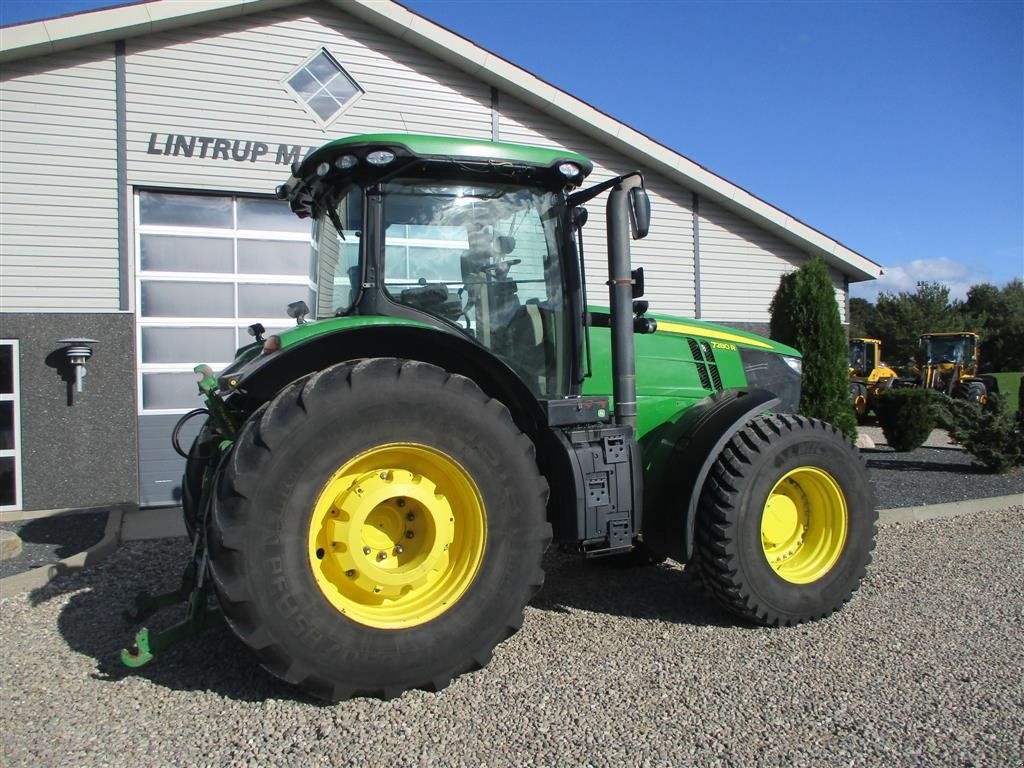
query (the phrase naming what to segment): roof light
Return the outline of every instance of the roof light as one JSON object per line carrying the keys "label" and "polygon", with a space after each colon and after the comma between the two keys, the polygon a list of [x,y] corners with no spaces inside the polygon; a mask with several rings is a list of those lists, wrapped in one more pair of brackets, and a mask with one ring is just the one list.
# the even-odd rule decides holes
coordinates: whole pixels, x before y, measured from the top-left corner
{"label": "roof light", "polygon": [[581,171],[579,166],[573,163],[566,162],[560,164],[558,167],[559,172],[568,179],[572,179],[579,175]]}
{"label": "roof light", "polygon": [[367,162],[375,166],[384,166],[392,162],[395,158],[395,154],[388,150],[378,150],[369,153],[366,157]]}
{"label": "roof light", "polygon": [[358,164],[358,159],[353,155],[343,155],[335,160],[336,167],[342,170],[348,170],[354,167]]}
{"label": "roof light", "polygon": [[316,175],[320,177],[326,176],[330,170],[330,165],[326,162],[322,162],[317,166],[316,171]]}

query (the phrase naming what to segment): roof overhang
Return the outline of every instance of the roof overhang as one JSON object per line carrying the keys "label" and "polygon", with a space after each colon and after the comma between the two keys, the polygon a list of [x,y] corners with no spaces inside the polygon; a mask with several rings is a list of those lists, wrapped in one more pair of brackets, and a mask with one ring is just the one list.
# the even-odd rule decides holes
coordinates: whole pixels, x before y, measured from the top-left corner
{"label": "roof overhang", "polygon": [[[654,171],[751,221],[784,240],[813,255],[819,255],[852,283],[881,277],[881,266],[783,211],[636,130],[451,31],[394,2],[383,0],[322,0],[442,60],[634,160],[644,168]],[[0,63],[284,7],[303,4],[309,0],[150,0],[130,5],[8,27],[0,29]]]}

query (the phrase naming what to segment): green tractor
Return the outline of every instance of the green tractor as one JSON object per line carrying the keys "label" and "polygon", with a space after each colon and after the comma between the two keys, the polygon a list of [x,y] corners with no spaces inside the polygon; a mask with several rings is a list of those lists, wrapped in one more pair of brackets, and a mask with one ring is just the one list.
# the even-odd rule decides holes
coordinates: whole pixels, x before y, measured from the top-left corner
{"label": "green tractor", "polygon": [[[176,597],[189,599],[188,618],[160,634],[141,631],[123,661],[134,666],[220,615],[272,674],[332,702],[356,695],[392,697],[412,688],[442,690],[455,676],[487,665],[494,647],[518,629],[527,603],[544,581],[542,557],[552,538],[563,551],[647,563],[670,557],[699,571],[711,595],[744,621],[783,627],[827,616],[847,602],[866,573],[874,545],[876,514],[864,464],[854,447],[833,426],[797,415],[801,364],[797,351],[736,329],[648,314],[641,269],[630,269],[630,241],[647,235],[651,206],[638,171],[580,190],[593,164],[572,152],[451,138],[384,133],[333,140],[296,165],[278,193],[298,216],[310,219],[319,290],[314,312],[301,301],[288,308],[297,325],[273,336],[254,325],[254,339],[220,375],[203,370],[204,425],[188,454],[182,501],[194,551],[180,592],[142,605],[147,611]],[[607,191],[608,309],[587,306],[582,247],[587,203]],[[206,590],[212,583],[220,611],[208,607]]]}

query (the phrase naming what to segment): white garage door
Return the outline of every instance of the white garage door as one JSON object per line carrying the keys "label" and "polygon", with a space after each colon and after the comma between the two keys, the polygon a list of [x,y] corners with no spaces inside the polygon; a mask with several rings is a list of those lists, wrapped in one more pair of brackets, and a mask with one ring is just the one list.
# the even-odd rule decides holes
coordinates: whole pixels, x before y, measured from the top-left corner
{"label": "white garage door", "polygon": [[[143,505],[173,504],[180,500],[180,479],[184,462],[170,449],[171,428],[184,412],[201,406],[193,367],[206,362],[217,371],[233,359],[235,349],[251,342],[246,327],[260,321],[271,333],[294,323],[285,314],[286,305],[300,299],[315,308],[316,289],[308,221],[299,220],[281,200],[237,196],[140,191],[135,195],[136,215],[137,382],[139,410],[140,500]],[[186,449],[200,423],[198,418],[181,441]]]}

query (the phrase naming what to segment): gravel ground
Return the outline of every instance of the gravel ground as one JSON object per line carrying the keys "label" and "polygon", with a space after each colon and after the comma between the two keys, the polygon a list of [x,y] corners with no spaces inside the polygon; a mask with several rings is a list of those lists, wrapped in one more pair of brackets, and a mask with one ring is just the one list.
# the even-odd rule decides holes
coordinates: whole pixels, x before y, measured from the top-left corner
{"label": "gravel ground", "polygon": [[0,579],[60,560],[83,551],[100,541],[104,533],[109,512],[97,512],[75,513],[23,521],[0,523],[0,529],[11,531],[19,536],[22,542],[22,553],[14,558],[0,560]]}
{"label": "gravel ground", "polygon": [[242,766],[579,765],[1016,766],[1024,764],[1024,607],[1024,507],[971,517],[884,526],[868,581],[845,609],[824,622],[781,631],[739,626],[709,603],[695,579],[675,566],[617,570],[557,555],[548,556],[548,584],[528,609],[523,630],[499,648],[488,668],[459,679],[440,695],[413,691],[392,702],[360,699],[330,707],[308,700],[264,673],[224,627],[214,628],[134,673],[121,668],[114,659],[132,632],[118,617],[133,593],[144,587],[172,587],[187,550],[183,539],[132,543],[95,566],[32,593],[0,600],[0,691],[0,764],[6,766],[181,765]]}
{"label": "gravel ground", "polygon": [[910,507],[1018,494],[1024,504],[1024,469],[1018,468],[1003,474],[991,474],[975,465],[971,456],[961,449],[923,447],[911,452],[897,453],[887,446],[861,450],[868,464],[870,479],[879,509]]}

